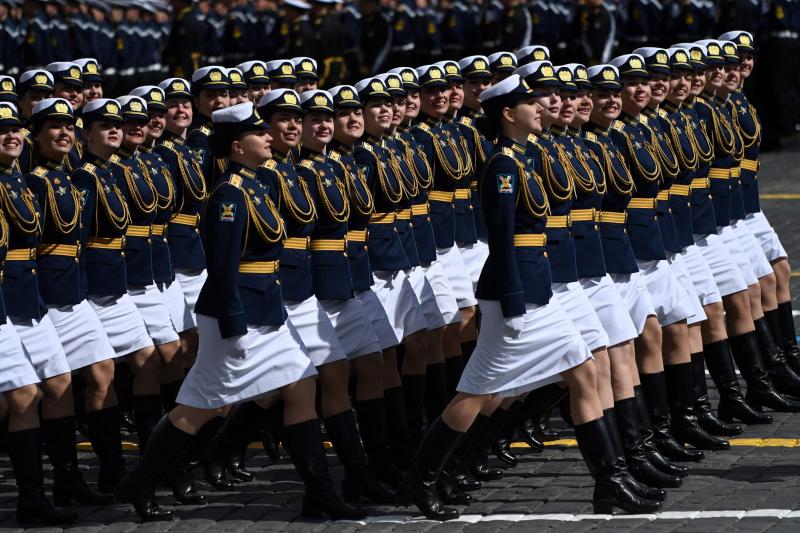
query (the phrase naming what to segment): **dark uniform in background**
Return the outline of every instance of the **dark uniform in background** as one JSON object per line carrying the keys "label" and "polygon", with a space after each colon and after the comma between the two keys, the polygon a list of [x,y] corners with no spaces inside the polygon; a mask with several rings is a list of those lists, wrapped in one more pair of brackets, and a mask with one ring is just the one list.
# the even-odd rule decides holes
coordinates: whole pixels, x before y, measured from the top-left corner
{"label": "dark uniform in background", "polygon": [[[328,88],[342,84],[348,75],[345,60],[346,37],[342,29],[342,14],[333,8],[325,6],[319,15],[311,21],[315,39],[315,46],[311,48],[304,54],[297,55],[312,55],[319,63],[318,70],[320,77],[319,84],[321,88]],[[320,5],[319,0],[315,0],[315,5]],[[328,5],[326,1],[323,5]]]}
{"label": "dark uniform in background", "polygon": [[208,33],[205,17],[199,10],[198,6],[187,5],[180,10],[176,7],[172,29],[166,49],[166,59],[168,64],[172,66],[172,71],[175,76],[185,78],[189,76],[202,65],[202,59],[206,49]]}

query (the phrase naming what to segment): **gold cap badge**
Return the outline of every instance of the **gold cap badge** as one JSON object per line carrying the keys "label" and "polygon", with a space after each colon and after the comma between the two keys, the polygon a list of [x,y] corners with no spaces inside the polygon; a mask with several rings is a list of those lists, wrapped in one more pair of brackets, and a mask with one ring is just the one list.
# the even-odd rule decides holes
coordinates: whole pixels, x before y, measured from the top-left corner
{"label": "gold cap badge", "polygon": [[545,65],[541,67],[541,73],[542,75],[547,77],[551,77],[554,75],[554,71],[552,67],[548,65]]}
{"label": "gold cap badge", "polygon": [[289,104],[296,104],[297,102],[297,98],[294,94],[290,93],[285,93],[284,96],[284,101]]}
{"label": "gold cap badge", "polygon": [[314,97],[314,103],[319,106],[326,106],[328,105],[328,101],[326,97],[321,94]]}
{"label": "gold cap badge", "polygon": [[535,50],[533,54],[533,58],[536,60],[543,60],[547,59],[546,56],[545,52],[542,50]]}
{"label": "gold cap badge", "polygon": [[214,70],[209,73],[209,79],[214,82],[223,80],[222,79],[222,73],[218,71]]}
{"label": "gold cap badge", "polygon": [[68,105],[62,102],[57,102],[54,107],[55,107],[55,111],[58,113],[65,114],[69,112],[69,108]]}

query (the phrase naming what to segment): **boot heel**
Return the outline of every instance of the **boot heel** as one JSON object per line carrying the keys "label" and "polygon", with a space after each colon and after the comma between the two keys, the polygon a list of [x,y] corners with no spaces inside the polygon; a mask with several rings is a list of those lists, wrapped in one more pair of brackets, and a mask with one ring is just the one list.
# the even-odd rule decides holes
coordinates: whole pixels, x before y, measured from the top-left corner
{"label": "boot heel", "polygon": [[608,502],[599,502],[593,501],[593,510],[594,514],[614,514],[614,510],[612,504]]}

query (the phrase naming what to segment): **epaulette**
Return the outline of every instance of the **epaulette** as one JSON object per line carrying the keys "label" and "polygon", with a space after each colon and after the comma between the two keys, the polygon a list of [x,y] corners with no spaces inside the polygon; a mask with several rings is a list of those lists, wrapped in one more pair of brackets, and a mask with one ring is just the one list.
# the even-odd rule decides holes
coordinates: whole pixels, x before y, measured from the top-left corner
{"label": "epaulette", "polygon": [[170,149],[170,150],[174,149],[174,144],[170,141],[166,140],[161,143],[161,144],[168,149]]}
{"label": "epaulette", "polygon": [[201,126],[199,129],[200,132],[205,135],[208,136],[211,134],[211,129],[206,126]]}
{"label": "epaulette", "polygon": [[263,166],[268,169],[272,170],[276,168],[277,167],[277,163],[275,160],[271,159],[266,161]]}
{"label": "epaulette", "polygon": [[78,117],[76,120],[75,125],[76,128],[82,129],[83,127],[83,121],[82,117]]}
{"label": "epaulette", "polygon": [[459,121],[462,124],[467,126],[471,126],[472,124],[472,120],[471,118],[466,116],[462,116]]}
{"label": "epaulette", "polygon": [[361,144],[361,148],[362,147],[371,153],[374,153],[374,149],[372,145],[368,142],[364,142]]}
{"label": "epaulette", "polygon": [[37,166],[32,172],[32,174],[38,177],[45,177],[47,174],[47,170],[45,167],[41,166]]}
{"label": "epaulette", "polygon": [[30,134],[30,130],[27,130],[29,129],[23,127],[23,128],[20,129],[20,133],[22,134],[23,138],[27,138]]}
{"label": "epaulette", "polygon": [[512,149],[507,147],[502,147],[501,152],[502,154],[507,156],[510,157],[514,157],[514,153]]}
{"label": "epaulette", "polygon": [[668,113],[666,110],[658,108],[658,115],[663,118],[667,118],[668,114]]}
{"label": "epaulette", "polygon": [[616,120],[612,123],[611,128],[613,129],[621,132],[623,131],[625,127],[625,123],[620,120]]}
{"label": "epaulette", "polygon": [[538,142],[538,137],[534,134],[529,134],[527,140],[529,142],[533,144],[537,144]]}
{"label": "epaulette", "polygon": [[237,174],[232,174],[229,179],[228,183],[237,188],[240,188],[242,181],[242,177]]}
{"label": "epaulette", "polygon": [[340,161],[341,157],[339,153],[335,151],[330,151],[332,152],[328,153],[328,157],[334,161]]}
{"label": "epaulette", "polygon": [[646,115],[642,114],[640,114],[638,118],[639,123],[646,125],[648,125],[648,118]]}
{"label": "epaulette", "polygon": [[427,124],[423,122],[420,123],[416,126],[423,131],[428,132],[430,132],[430,126]]}
{"label": "epaulette", "polygon": [[118,164],[120,160],[119,156],[116,154],[112,154],[110,158],[109,157],[109,161],[113,163]]}
{"label": "epaulette", "polygon": [[79,168],[91,174],[94,174],[96,168],[93,164],[86,162]]}
{"label": "epaulette", "polygon": [[591,141],[593,142],[597,142],[597,136],[595,133],[591,132],[587,132],[585,136],[586,139]]}
{"label": "epaulette", "polygon": [[308,169],[313,170],[314,166],[313,163],[314,162],[309,159],[305,159],[300,162],[300,166]]}

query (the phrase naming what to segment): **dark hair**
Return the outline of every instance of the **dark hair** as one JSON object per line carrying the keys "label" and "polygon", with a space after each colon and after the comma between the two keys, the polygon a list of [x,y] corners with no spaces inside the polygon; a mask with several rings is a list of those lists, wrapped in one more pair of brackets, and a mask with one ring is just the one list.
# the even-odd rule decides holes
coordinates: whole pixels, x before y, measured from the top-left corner
{"label": "dark hair", "polygon": [[497,114],[492,114],[492,116],[486,115],[479,116],[475,121],[475,127],[483,136],[492,141],[496,140],[500,133],[502,128],[502,122],[501,115]]}
{"label": "dark hair", "polygon": [[238,138],[238,136],[221,135],[214,133],[209,138],[209,143],[214,156],[220,158],[226,158],[229,156],[232,142]]}

